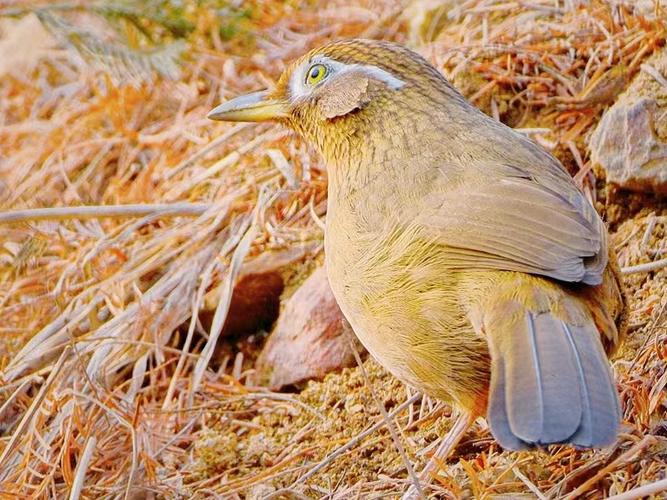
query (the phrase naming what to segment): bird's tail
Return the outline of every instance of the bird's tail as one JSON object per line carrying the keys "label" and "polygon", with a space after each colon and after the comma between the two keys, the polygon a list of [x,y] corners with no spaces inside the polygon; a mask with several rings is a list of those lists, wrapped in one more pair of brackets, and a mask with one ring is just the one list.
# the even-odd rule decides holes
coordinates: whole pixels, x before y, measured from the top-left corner
{"label": "bird's tail", "polygon": [[488,340],[491,356],[491,376],[487,418],[493,435],[504,448],[518,450],[540,445],[566,443],[585,448],[605,447],[615,441],[621,417],[618,397],[608,361],[593,319],[587,316],[577,324],[566,322],[550,312],[535,313],[514,300],[509,299],[483,315],[484,331]]}

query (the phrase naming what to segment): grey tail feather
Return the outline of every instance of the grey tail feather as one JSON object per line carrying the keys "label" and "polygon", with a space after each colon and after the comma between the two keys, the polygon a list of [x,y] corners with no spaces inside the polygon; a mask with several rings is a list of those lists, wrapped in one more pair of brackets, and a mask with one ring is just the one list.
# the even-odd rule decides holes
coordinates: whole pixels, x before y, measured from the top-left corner
{"label": "grey tail feather", "polygon": [[[507,314],[485,323],[485,330],[489,343],[492,361],[488,413],[488,421],[493,435],[504,448],[516,450],[557,443],[568,443],[581,448],[594,448],[608,446],[616,439],[621,416],[618,398],[608,361],[595,326],[592,320],[582,326],[568,324],[549,313],[535,313],[526,310],[524,315],[513,321],[507,319],[516,315]],[[508,313],[515,308],[508,304]]]}

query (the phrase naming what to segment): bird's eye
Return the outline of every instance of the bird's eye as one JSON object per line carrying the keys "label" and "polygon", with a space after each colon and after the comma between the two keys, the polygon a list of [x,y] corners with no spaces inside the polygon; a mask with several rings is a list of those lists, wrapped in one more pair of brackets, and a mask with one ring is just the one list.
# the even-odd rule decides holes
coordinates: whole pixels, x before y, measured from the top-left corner
{"label": "bird's eye", "polygon": [[324,79],[327,75],[328,71],[325,65],[319,64],[315,64],[309,68],[306,78],[306,84],[310,85],[314,85],[318,83]]}

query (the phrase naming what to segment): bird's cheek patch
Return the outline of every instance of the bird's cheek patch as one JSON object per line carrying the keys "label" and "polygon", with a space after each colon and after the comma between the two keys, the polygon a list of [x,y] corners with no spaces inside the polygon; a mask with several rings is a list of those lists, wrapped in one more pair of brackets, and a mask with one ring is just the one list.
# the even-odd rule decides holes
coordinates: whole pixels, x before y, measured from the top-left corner
{"label": "bird's cheek patch", "polygon": [[341,75],[321,88],[322,92],[318,101],[318,105],[325,119],[331,119],[345,115],[351,112],[364,107],[370,102],[371,98],[369,90],[369,78],[355,74],[348,75]]}

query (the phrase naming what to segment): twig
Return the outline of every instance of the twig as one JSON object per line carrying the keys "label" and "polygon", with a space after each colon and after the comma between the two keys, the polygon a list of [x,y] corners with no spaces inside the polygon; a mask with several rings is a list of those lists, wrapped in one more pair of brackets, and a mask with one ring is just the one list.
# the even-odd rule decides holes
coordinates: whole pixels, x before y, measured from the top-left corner
{"label": "twig", "polygon": [[[419,477],[428,484],[435,478],[439,468],[446,458],[453,452],[465,433],[471,426],[475,419],[474,413],[466,410],[460,410],[454,424],[448,432],[438,443],[437,448],[425,466],[420,472]],[[401,496],[402,500],[411,500],[415,498],[416,490],[412,486]]]}
{"label": "twig", "polygon": [[251,486],[263,483],[270,485],[273,479],[292,473],[299,471],[304,466],[299,466],[287,469],[283,468],[291,463],[316,451],[317,445],[312,447],[303,449],[275,464],[267,468],[263,468],[259,473],[250,475],[221,484],[218,490],[222,494],[222,498],[240,498],[234,495],[250,488]]}
{"label": "twig", "polygon": [[282,152],[277,149],[266,149],[265,153],[270,159],[274,165],[280,172],[286,180],[290,189],[295,189],[298,185],[293,165],[289,163]]}
{"label": "twig", "polygon": [[617,252],[622,248],[639,232],[639,228],[638,226],[634,226],[630,232],[630,234],[622,241],[615,246],[615,248]]}
{"label": "twig", "polygon": [[242,264],[256,235],[260,210],[264,208],[266,201],[265,187],[261,187],[260,194],[251,219],[247,218],[241,227],[242,237],[237,245],[226,273],[218,303],[216,307],[209,334],[209,338],[194,368],[190,390],[188,397],[188,406],[192,406],[195,394],[198,389],[206,369],[213,355],[217,340],[223,328],[230,307],[233,289],[241,269]]}
{"label": "twig", "polygon": [[[133,491],[135,474],[138,467],[139,452],[138,447],[137,433],[132,422],[128,422],[120,412],[101,401],[86,394],[68,389],[63,394],[71,394],[72,396],[81,398],[97,406],[115,418],[119,424],[127,428],[131,436],[132,450],[130,460],[130,469],[125,487],[123,496],[124,500],[130,499],[130,493]],[[69,350],[69,345],[67,349]]]}
{"label": "twig", "polygon": [[656,330],[661,321],[662,317],[666,310],[667,305],[667,301],[663,303],[650,328],[646,334],[643,342],[640,348],[637,352],[633,361],[630,367],[629,372],[633,371],[635,366],[639,360],[641,354],[651,338],[654,336],[654,332],[656,333],[655,337],[657,338],[657,332]]}
{"label": "twig", "polygon": [[322,413],[299,400],[286,394],[271,392],[263,392],[259,393],[245,393],[241,399],[246,400],[244,399],[260,400],[264,399],[288,402],[300,407],[310,413],[319,418],[321,420],[325,422],[326,418]]}
{"label": "twig", "polygon": [[97,442],[95,437],[91,436],[87,441],[86,445],[78,463],[77,463],[75,475],[69,497],[69,500],[78,500],[78,499],[83,488],[86,472]]}
{"label": "twig", "polygon": [[326,225],[325,223],[319,216],[316,212],[314,206],[314,197],[311,197],[308,204],[309,211],[312,219],[315,223],[322,231],[326,231]]}
{"label": "twig", "polygon": [[656,225],[656,218],[654,212],[649,216],[646,230],[641,241],[640,246],[642,249],[646,248],[650,240],[653,231]]}
{"label": "twig", "polygon": [[655,79],[656,81],[667,89],[667,80],[657,69],[650,65],[646,63],[640,65],[640,69]]}
{"label": "twig", "polygon": [[572,500],[576,498],[580,498],[584,492],[588,491],[590,488],[608,474],[626,463],[645,448],[653,444],[657,441],[655,437],[651,435],[648,435],[614,460],[614,461],[602,468],[592,477],[587,480],[565,497],[565,500]]}
{"label": "twig", "polygon": [[7,399],[0,407],[0,418],[1,420],[4,413],[11,405],[16,397],[29,385],[34,381],[32,377],[24,379],[20,385]]}
{"label": "twig", "polygon": [[228,141],[231,137],[253,125],[245,122],[234,126],[222,135],[211,141],[198,151],[191,156],[184,160],[176,166],[163,174],[163,179],[168,180],[185,169],[191,166],[198,160],[222,144]]}
{"label": "twig", "polygon": [[169,199],[178,199],[186,192],[211,177],[216,175],[227,168],[233,165],[240,160],[242,156],[248,153],[263,143],[269,143],[287,135],[287,131],[283,130],[279,130],[276,132],[275,128],[270,128],[267,132],[260,134],[216,162],[205,170],[198,173],[183,183],[173,187],[164,194],[164,198]]}
{"label": "twig", "polygon": [[621,270],[621,274],[631,274],[645,272],[649,272],[657,270],[662,268],[667,267],[667,258],[656,261],[632,266],[623,267]]}
{"label": "twig", "polygon": [[513,467],[512,470],[515,475],[522,481],[539,500],[547,500],[547,497],[540,491],[538,487],[527,478],[517,467]]}
{"label": "twig", "polygon": [[654,494],[663,491],[667,491],[667,479],[663,479],[640,487],[635,488],[620,494],[608,497],[607,500],[632,500]]}
{"label": "twig", "polygon": [[[385,425],[385,421],[381,420],[343,445],[327,456],[309,471],[298,479],[294,484],[299,484],[304,482],[331,463],[335,459],[353,447],[365,438]],[[393,418],[407,407],[421,398],[421,393],[416,393],[409,399],[404,402],[391,412],[388,414],[388,418]]]}
{"label": "twig", "polygon": [[[377,396],[364,367],[357,349],[354,343],[354,339],[350,338],[349,343],[350,347],[364,379],[376,404],[380,411],[384,421],[385,422],[399,454],[400,454],[414,487],[420,498],[425,498],[420,482],[400,441],[393,421],[390,419],[384,406]],[[348,336],[352,335],[348,329],[346,329]]]}
{"label": "twig", "polygon": [[38,408],[46,397],[48,391],[56,377],[60,372],[65,361],[69,356],[71,348],[68,345],[63,351],[59,359],[49,375],[47,379],[21,420],[5,448],[0,456],[0,464],[6,465],[6,461],[19,438],[22,437],[27,426],[31,421]]}
{"label": "twig", "polygon": [[308,500],[310,498],[300,493],[295,490],[287,488],[276,490],[276,491],[268,494],[261,499],[264,500],[280,500],[286,498],[297,500]]}
{"label": "twig", "polygon": [[196,294],[192,301],[191,316],[185,341],[176,367],[173,373],[163,401],[162,409],[166,410],[169,405],[171,405],[177,382],[185,365],[186,360],[186,356],[189,352],[195,330],[199,312],[204,296],[206,290],[211,283],[213,272],[219,263],[214,258],[206,267],[200,278],[201,282]]}
{"label": "twig", "polygon": [[59,220],[76,218],[81,219],[112,217],[137,217],[159,213],[165,216],[199,216],[212,206],[208,204],[174,203],[172,204],[138,204],[116,205],[79,206],[69,207],[53,207],[0,212],[0,224],[40,220]]}
{"label": "twig", "polygon": [[534,134],[549,134],[553,131],[549,128],[541,127],[530,127],[528,128],[514,128],[514,131],[527,135]]}

